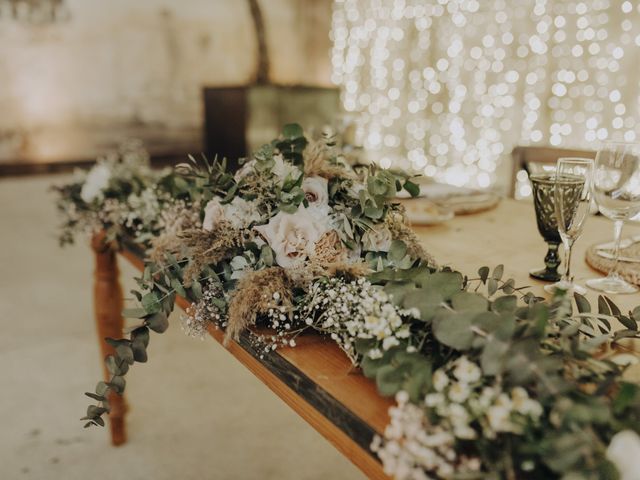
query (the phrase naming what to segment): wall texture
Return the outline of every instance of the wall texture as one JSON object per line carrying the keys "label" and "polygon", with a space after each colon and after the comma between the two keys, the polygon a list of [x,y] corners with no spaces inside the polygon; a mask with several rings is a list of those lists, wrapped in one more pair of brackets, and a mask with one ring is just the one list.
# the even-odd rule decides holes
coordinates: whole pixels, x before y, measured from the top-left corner
{"label": "wall texture", "polygon": [[[256,70],[256,45],[254,29],[247,2],[243,0],[138,0],[134,2],[127,0],[66,0],[71,19],[66,22],[48,25],[34,25],[17,22],[6,17],[0,18],[0,162],[57,160],[90,158],[126,137],[142,138],[153,152],[162,153],[191,150],[201,146],[202,106],[202,86],[245,85],[253,81]],[[331,14],[331,0],[261,0],[260,4],[264,16],[271,67],[271,81],[280,84],[330,85],[329,35]]]}

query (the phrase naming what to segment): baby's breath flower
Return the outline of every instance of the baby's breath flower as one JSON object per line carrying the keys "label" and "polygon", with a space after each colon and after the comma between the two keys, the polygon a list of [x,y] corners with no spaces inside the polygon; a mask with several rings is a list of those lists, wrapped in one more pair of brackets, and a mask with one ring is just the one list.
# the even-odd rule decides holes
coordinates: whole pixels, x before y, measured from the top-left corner
{"label": "baby's breath flower", "polygon": [[449,379],[446,373],[442,370],[437,370],[433,375],[433,379],[432,379],[435,390],[439,392],[443,391],[449,383]]}
{"label": "baby's breath flower", "polygon": [[212,325],[217,328],[225,326],[226,316],[213,300],[217,299],[224,298],[224,293],[220,284],[216,283],[212,280],[208,280],[203,289],[202,297],[198,302],[191,305],[180,318],[182,328],[186,335],[197,338],[204,339],[207,333],[208,326]]}
{"label": "baby's breath flower", "polygon": [[375,340],[375,343],[369,351],[368,356],[372,359],[380,358],[383,352],[399,346],[410,337],[409,327],[403,321],[402,312],[391,302],[391,298],[381,287],[373,285],[363,278],[349,282],[339,278],[331,278],[327,280],[317,281],[312,284],[308,296],[308,301],[301,306],[299,313],[305,320],[307,325],[311,325],[318,330],[329,334],[355,363],[358,355],[354,348],[357,339]]}

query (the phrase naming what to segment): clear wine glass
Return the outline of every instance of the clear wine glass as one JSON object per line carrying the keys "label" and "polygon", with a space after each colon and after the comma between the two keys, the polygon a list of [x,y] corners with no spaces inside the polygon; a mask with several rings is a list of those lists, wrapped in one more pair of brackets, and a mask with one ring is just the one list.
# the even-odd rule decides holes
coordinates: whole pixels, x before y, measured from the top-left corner
{"label": "clear wine glass", "polygon": [[593,160],[586,158],[567,157],[558,159],[555,177],[554,202],[558,231],[563,244],[565,255],[565,269],[562,279],[556,283],[545,287],[545,291],[552,292],[559,288],[566,291],[573,291],[583,294],[587,292],[584,288],[574,283],[571,273],[571,255],[573,245],[582,233],[584,224],[590,211],[591,199],[591,182],[593,171]]}
{"label": "clear wine glass", "polygon": [[624,221],[629,219],[640,213],[640,143],[620,143],[612,142],[604,145],[596,154],[592,186],[594,198],[602,214],[614,221],[614,265],[607,277],[588,280],[586,285],[595,290],[611,294],[630,293],[636,293],[639,289],[622,279],[618,271],[620,251],[620,242]]}

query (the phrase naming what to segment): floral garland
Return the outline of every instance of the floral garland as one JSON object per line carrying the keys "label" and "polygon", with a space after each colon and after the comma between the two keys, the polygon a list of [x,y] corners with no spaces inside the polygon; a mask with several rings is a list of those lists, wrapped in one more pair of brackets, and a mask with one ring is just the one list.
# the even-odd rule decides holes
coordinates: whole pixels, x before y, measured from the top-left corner
{"label": "floral garland", "polygon": [[[623,373],[637,358],[619,346],[620,339],[639,338],[640,307],[624,314],[608,297],[600,296],[595,311],[583,296],[559,294],[548,302],[514,285],[513,279],[503,279],[503,267],[482,267],[475,278],[436,265],[417,240],[394,197],[402,188],[416,196],[418,187],[403,173],[386,170],[352,168],[329,138],[310,144],[298,125],[287,125],[279,138],[261,148],[234,174],[228,173],[224,162],[191,159],[171,172],[151,172],[143,155],[124,154],[99,162],[87,176],[58,189],[65,220],[61,241],[70,242],[75,232],[105,230],[113,244],[131,236],[151,252],[135,294],[141,306],[124,311],[127,316],[140,319],[127,338],[108,340],[117,352],[105,360],[112,377],[109,382],[99,382],[84,420],[90,425],[105,425],[102,415],[108,411],[107,392],[123,393],[127,369],[136,362],[146,362],[150,331],[164,332],[177,294],[193,302],[181,319],[187,334],[202,337],[211,325],[224,329],[227,342],[248,328],[266,356],[280,345],[295,346],[296,337],[312,329],[335,341],[363,374],[374,380],[381,395],[396,397],[397,405],[390,409],[391,422],[382,437],[375,437],[371,446],[383,463],[385,472],[399,479],[549,479],[553,478],[637,480],[640,469],[640,386],[624,380]],[[613,318],[626,327],[612,332]],[[258,324],[267,328],[268,334],[251,331]]]}

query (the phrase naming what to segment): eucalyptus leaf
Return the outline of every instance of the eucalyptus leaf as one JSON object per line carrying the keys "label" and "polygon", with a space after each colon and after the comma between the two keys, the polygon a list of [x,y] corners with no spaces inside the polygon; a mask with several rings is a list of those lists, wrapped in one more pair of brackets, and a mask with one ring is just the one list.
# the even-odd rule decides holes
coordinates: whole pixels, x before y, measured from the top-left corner
{"label": "eucalyptus leaf", "polygon": [[611,311],[608,302],[606,301],[604,296],[600,295],[598,297],[598,313],[602,315],[611,315]]}
{"label": "eucalyptus leaf", "polygon": [[202,287],[201,283],[197,280],[194,280],[192,283],[190,288],[193,295],[196,300],[200,300],[202,297],[203,292],[202,291]]}
{"label": "eucalyptus leaf", "polygon": [[632,319],[628,317],[623,315],[619,315],[617,318],[623,326],[630,330],[634,330],[634,331],[638,330],[638,326],[637,322]]}
{"label": "eucalyptus leaf", "polygon": [[496,280],[501,280],[504,273],[504,265],[500,264],[495,267],[492,273],[491,277]]}
{"label": "eucalyptus leaf", "polygon": [[458,350],[465,350],[471,347],[474,336],[471,320],[474,314],[468,313],[457,313],[444,311],[437,314],[433,320],[433,331],[437,340],[445,345]]}
{"label": "eucalyptus leaf", "polygon": [[121,395],[124,391],[125,390],[126,382],[123,376],[119,375],[117,375],[112,377],[111,381],[107,383],[110,389]]}
{"label": "eucalyptus leaf", "polygon": [[283,127],[282,132],[283,136],[287,139],[293,140],[298,138],[303,137],[304,133],[302,128],[299,124],[291,123],[292,124],[287,124]]}
{"label": "eucalyptus leaf", "polygon": [[450,300],[454,294],[462,290],[463,276],[458,272],[447,272],[444,271],[431,274],[423,278],[421,282],[422,288],[429,290],[433,290],[439,293],[446,300]]}
{"label": "eucalyptus leaf", "polygon": [[509,313],[514,311],[517,307],[517,297],[513,295],[507,295],[499,297],[492,302],[491,309],[498,313]]}
{"label": "eucalyptus leaf", "polygon": [[418,197],[420,193],[420,189],[419,185],[409,180],[406,180],[403,186],[406,191],[413,197]]}
{"label": "eucalyptus leaf", "polygon": [[416,309],[419,311],[421,320],[427,322],[431,320],[442,307],[444,299],[440,293],[434,290],[422,289],[416,289],[414,288],[407,293],[403,295],[403,307],[406,309]]}
{"label": "eucalyptus leaf", "polygon": [[479,277],[484,284],[488,278],[490,271],[489,267],[485,266],[482,266],[478,271],[478,273]]}
{"label": "eucalyptus leaf", "polygon": [[156,313],[146,318],[146,324],[149,328],[157,333],[162,333],[168,329],[169,323],[167,317],[164,313]]}
{"label": "eucalyptus leaf", "polygon": [[143,296],[141,302],[144,309],[148,314],[152,314],[161,311],[161,306],[159,298],[155,292],[149,292]]}
{"label": "eucalyptus leaf", "polygon": [[393,261],[397,262],[402,260],[405,256],[407,251],[407,245],[401,240],[393,240],[389,248],[388,254],[388,258]]}
{"label": "eucalyptus leaf", "polygon": [[498,288],[498,283],[494,277],[488,279],[487,284],[488,295],[491,297],[492,296],[497,292]]}
{"label": "eucalyptus leaf", "polygon": [[117,357],[122,361],[130,365],[134,364],[134,354],[132,349],[130,345],[125,343],[118,345],[115,349]]}
{"label": "eucalyptus leaf", "polygon": [[107,397],[90,392],[85,392],[85,395],[97,401],[101,401],[100,402],[108,400],[105,398]]}
{"label": "eucalyptus leaf", "polygon": [[574,299],[579,313],[590,313],[591,311],[591,307],[589,302],[586,297],[576,292],[574,292]]}
{"label": "eucalyptus leaf", "polygon": [[122,311],[122,316],[126,318],[136,318],[140,319],[146,316],[149,313],[143,308],[127,308]]}
{"label": "eucalyptus leaf", "polygon": [[502,341],[494,337],[485,343],[480,360],[482,369],[485,375],[492,376],[500,375],[504,367],[504,359],[509,349],[509,344]]}
{"label": "eucalyptus leaf", "polygon": [[186,298],[187,297],[187,293],[182,284],[178,279],[174,277],[175,278],[171,278],[171,287],[176,293],[184,298]]}
{"label": "eucalyptus leaf", "polygon": [[488,307],[488,301],[482,296],[478,294],[470,292],[463,292],[465,291],[456,293],[452,296],[451,300],[453,308],[457,311],[472,311],[476,312],[481,311],[486,311]]}

